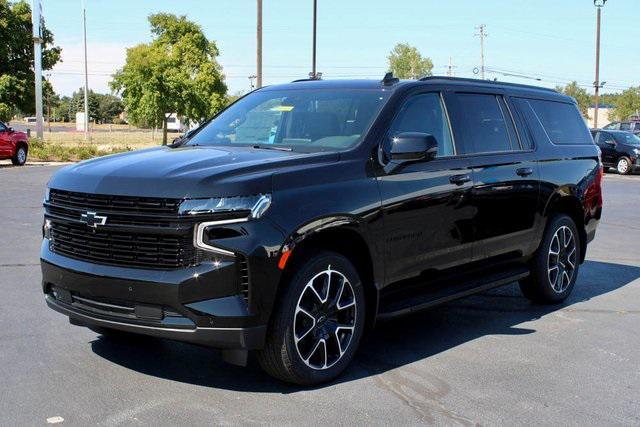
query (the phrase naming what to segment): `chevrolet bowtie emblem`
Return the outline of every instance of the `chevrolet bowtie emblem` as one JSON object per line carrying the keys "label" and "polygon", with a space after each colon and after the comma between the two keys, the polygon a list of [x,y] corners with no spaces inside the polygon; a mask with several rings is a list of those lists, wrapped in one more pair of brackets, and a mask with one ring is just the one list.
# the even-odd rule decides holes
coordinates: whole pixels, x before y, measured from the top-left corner
{"label": "chevrolet bowtie emblem", "polygon": [[98,215],[94,212],[88,212],[86,213],[81,215],[81,220],[86,223],[88,227],[97,228],[97,226],[100,226],[105,225],[107,218],[106,216],[100,216]]}

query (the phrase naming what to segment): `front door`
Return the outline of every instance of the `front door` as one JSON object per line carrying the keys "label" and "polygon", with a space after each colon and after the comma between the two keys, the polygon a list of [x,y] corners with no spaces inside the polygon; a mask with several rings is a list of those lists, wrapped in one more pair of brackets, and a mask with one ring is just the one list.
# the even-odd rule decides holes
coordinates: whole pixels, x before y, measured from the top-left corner
{"label": "front door", "polygon": [[615,166],[617,160],[616,147],[616,143],[615,139],[612,134],[604,131],[598,131],[594,139],[601,151],[602,162],[606,165]]}
{"label": "front door", "polygon": [[8,157],[12,155],[11,135],[10,134],[7,127],[0,121],[0,158]]}
{"label": "front door", "polygon": [[393,136],[405,132],[419,132],[433,135],[438,143],[438,153],[435,159],[403,165],[393,173],[380,175],[379,180],[384,215],[387,281],[391,282],[415,276],[427,270],[440,270],[469,262],[472,257],[472,220],[475,209],[468,203],[473,177],[467,159],[456,157],[455,147],[448,118],[441,94],[437,92],[417,93],[407,99],[392,123],[386,136],[385,147]]}

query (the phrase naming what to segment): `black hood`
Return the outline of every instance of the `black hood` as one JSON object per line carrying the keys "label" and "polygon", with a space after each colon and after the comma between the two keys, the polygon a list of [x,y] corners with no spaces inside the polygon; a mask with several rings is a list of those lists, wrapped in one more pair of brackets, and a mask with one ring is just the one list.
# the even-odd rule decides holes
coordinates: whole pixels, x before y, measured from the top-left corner
{"label": "black hood", "polygon": [[54,175],[49,183],[51,188],[78,192],[132,196],[183,198],[247,195],[271,192],[271,176],[274,169],[286,167],[301,167],[309,163],[337,161],[339,157],[337,153],[316,153],[312,154],[260,149],[248,147],[160,147],[107,156],[86,161],[63,168]]}

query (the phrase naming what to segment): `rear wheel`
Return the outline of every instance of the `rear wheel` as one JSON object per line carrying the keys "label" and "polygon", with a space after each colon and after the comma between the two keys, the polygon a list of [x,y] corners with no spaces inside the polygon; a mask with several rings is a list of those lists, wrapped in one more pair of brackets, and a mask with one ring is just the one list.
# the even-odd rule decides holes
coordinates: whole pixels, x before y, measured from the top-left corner
{"label": "rear wheel", "polygon": [[331,252],[317,252],[296,269],[275,311],[270,325],[265,348],[258,353],[258,360],[265,371],[280,380],[302,385],[312,385],[332,380],[344,370],[354,356],[364,329],[365,304],[363,288],[357,271],[350,261],[341,255]]}
{"label": "rear wheel", "polygon": [[622,157],[618,160],[616,168],[619,174],[621,175],[625,175],[630,173],[631,169],[631,160],[626,157]]}
{"label": "rear wheel", "polygon": [[574,221],[566,215],[556,215],[550,221],[543,240],[532,262],[530,276],[520,281],[520,288],[526,297],[536,302],[550,304],[561,302],[569,296],[576,282],[579,268],[580,256],[580,239]]}
{"label": "rear wheel", "polygon": [[20,145],[17,149],[14,155],[11,160],[12,160],[12,164],[17,166],[21,166],[25,164],[27,159],[27,150],[25,146],[24,145]]}

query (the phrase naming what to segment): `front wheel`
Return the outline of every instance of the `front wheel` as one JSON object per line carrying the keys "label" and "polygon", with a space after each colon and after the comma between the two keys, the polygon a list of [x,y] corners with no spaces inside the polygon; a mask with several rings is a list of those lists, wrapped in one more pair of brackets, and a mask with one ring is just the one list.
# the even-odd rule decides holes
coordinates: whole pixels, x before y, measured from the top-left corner
{"label": "front wheel", "polygon": [[542,242],[531,263],[531,273],[529,277],[520,281],[520,287],[525,297],[539,303],[548,304],[560,303],[570,295],[577,279],[581,256],[580,249],[580,238],[574,221],[568,215],[556,215],[550,219]]}
{"label": "front wheel", "polygon": [[298,266],[279,301],[270,324],[265,348],[258,353],[258,361],[266,372],[281,380],[301,385],[313,385],[332,380],[344,370],[354,356],[364,329],[365,313],[365,301],[363,287],[357,271],[350,261],[340,254],[323,251],[310,255],[307,261]]}
{"label": "front wheel", "polygon": [[27,149],[23,146],[19,146],[11,160],[12,160],[12,164],[18,166],[22,166],[26,163],[27,157]]}

